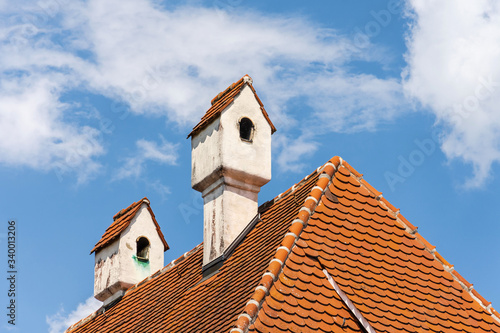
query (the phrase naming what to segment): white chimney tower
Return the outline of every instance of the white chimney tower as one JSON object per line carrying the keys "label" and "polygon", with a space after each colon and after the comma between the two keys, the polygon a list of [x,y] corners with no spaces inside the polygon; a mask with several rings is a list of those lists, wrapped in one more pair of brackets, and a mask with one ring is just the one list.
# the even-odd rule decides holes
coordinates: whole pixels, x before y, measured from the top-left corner
{"label": "white chimney tower", "polygon": [[212,100],[212,105],[200,122],[189,135],[192,139],[192,187],[201,193],[204,200],[204,246],[203,263],[205,267],[221,256],[224,252],[258,213],[258,194],[261,187],[271,180],[271,135],[276,131],[252,85],[252,80],[248,75],[242,78]]}

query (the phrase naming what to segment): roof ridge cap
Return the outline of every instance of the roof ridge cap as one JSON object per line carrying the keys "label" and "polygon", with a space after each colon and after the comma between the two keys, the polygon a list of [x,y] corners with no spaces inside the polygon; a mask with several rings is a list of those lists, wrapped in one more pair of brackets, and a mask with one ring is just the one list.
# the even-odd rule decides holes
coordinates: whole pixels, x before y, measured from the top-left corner
{"label": "roof ridge cap", "polygon": [[305,200],[296,217],[291,223],[290,227],[285,235],[281,244],[276,251],[253,294],[245,306],[244,310],[237,318],[233,327],[230,332],[232,333],[236,332],[243,333],[248,332],[249,327],[255,320],[265,299],[274,283],[283,269],[290,254],[312,215],[333,178],[335,173],[342,162],[341,157],[335,157],[316,170],[319,176],[315,186],[311,189],[310,195]]}
{"label": "roof ridge cap", "polygon": [[236,87],[243,83],[247,83],[251,85],[253,84],[253,79],[247,74],[244,76],[236,82],[231,84],[228,88],[221,92],[215,97],[211,100],[211,104],[212,106],[218,102],[219,101]]}
{"label": "roof ridge cap", "polygon": [[[464,278],[455,270],[454,266],[444,259],[440,253],[436,250],[436,246],[429,243],[418,231],[418,227],[413,226],[404,216],[400,214],[400,209],[395,208],[388,200],[383,197],[382,192],[380,192],[375,189],[360,176],[359,180],[363,187],[376,196],[375,199],[391,213],[396,219],[396,221],[402,225],[407,233],[414,236],[416,240],[424,246],[424,249],[432,255],[436,261],[440,263],[445,271],[449,272],[453,279],[458,282],[462,289],[466,292],[488,313],[500,324],[500,317],[497,317],[494,312],[490,310],[492,307],[492,303],[488,301],[474,289],[473,285]],[[351,173],[351,176],[356,176],[351,169],[350,165],[345,162],[340,165],[346,166]]]}
{"label": "roof ridge cap", "polygon": [[493,311],[491,311],[492,306],[492,302],[487,301],[478,291],[474,289],[474,285],[468,281],[460,274],[456,270],[453,265],[450,264],[436,249],[430,250],[427,246],[422,240],[429,244],[421,234],[419,233],[416,239],[424,245],[425,249],[433,255],[434,259],[442,265],[445,271],[449,272],[453,279],[458,282],[464,291],[469,294],[473,300],[477,303],[500,324],[500,317],[497,317]]}
{"label": "roof ridge cap", "polygon": [[[129,219],[124,230],[129,225],[131,220],[135,217],[135,215],[139,210],[142,204],[146,204],[149,210],[152,212],[150,207],[150,203],[149,198],[145,197],[140,200],[131,204],[127,207],[121,210],[113,216],[113,222],[106,229],[104,233],[99,240],[94,246],[90,253],[91,254],[102,248],[106,245],[118,238],[122,232],[118,233],[102,244],[100,244],[104,237],[108,231],[114,224],[118,219],[124,216],[129,213],[132,214]],[[156,221],[153,213],[152,217],[154,221]],[[166,244],[166,242],[163,243]]]}
{"label": "roof ridge cap", "polygon": [[113,216],[113,221],[121,217],[134,208],[135,208],[140,204],[145,203],[149,205],[150,203],[149,199],[146,197],[145,197],[135,202],[134,202],[127,207],[121,210]]}

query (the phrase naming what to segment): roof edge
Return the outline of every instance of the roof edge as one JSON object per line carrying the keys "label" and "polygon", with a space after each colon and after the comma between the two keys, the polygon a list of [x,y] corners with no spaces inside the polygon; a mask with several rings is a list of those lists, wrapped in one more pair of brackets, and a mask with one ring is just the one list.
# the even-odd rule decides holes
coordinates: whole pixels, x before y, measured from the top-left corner
{"label": "roof edge", "polygon": [[397,222],[411,235],[415,236],[415,239],[433,256],[436,261],[442,265],[444,270],[450,273],[453,279],[458,282],[462,289],[470,295],[472,299],[476,302],[500,324],[500,316],[496,310],[492,307],[492,303],[487,301],[474,289],[473,284],[470,283],[455,270],[454,265],[450,264],[436,249],[436,246],[431,244],[418,232],[418,228],[412,224],[400,213],[400,209],[396,208],[387,200],[383,197],[382,193],[373,188],[370,184],[363,179],[363,175],[359,173],[351,166],[347,162],[343,161],[342,165],[346,167],[351,173],[351,175],[358,179],[362,186],[375,196],[375,199],[391,213],[395,217]]}
{"label": "roof edge", "polygon": [[[144,284],[160,275],[165,273],[182,262],[203,247],[203,242],[191,250],[185,253],[178,258],[174,260],[164,267],[156,272],[147,277],[143,280],[134,285],[125,291],[125,293],[122,298],[132,291],[138,288]],[[80,327],[96,317],[100,314],[104,312],[104,308],[102,305],[100,308],[81,320],[67,328],[65,332],[69,333],[70,332]]]}
{"label": "roof edge", "polygon": [[335,157],[317,170],[319,178],[309,195],[300,209],[296,218],[292,221],[289,229],[268,266],[253,294],[247,303],[243,311],[238,317],[230,333],[236,332],[243,333],[248,332],[249,327],[255,320],[265,299],[284,267],[291,251],[299,239],[302,232],[307,225],[317,206],[332,180],[334,175],[342,161],[341,157]]}
{"label": "roof edge", "polygon": [[160,227],[150,206],[149,200],[147,203],[145,202],[142,203],[146,203],[148,210],[149,211],[151,215],[156,228],[158,234],[164,246],[164,252],[170,249],[168,244],[165,239]]}

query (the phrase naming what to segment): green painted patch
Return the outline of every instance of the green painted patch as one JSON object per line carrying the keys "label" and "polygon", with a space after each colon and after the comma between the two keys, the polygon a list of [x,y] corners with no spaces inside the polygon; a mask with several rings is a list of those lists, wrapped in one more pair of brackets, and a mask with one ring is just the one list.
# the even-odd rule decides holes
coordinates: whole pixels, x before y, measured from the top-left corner
{"label": "green painted patch", "polygon": [[132,257],[135,263],[141,267],[144,268],[149,268],[149,260],[147,261],[139,260],[136,255],[133,255]]}

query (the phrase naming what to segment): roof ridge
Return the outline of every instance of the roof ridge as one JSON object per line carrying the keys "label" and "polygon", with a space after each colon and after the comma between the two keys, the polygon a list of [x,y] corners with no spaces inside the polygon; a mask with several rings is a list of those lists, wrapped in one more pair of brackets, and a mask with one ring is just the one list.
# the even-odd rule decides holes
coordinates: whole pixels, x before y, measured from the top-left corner
{"label": "roof ridge", "polygon": [[[300,209],[297,218],[292,221],[292,225],[277,250],[250,299],[246,304],[244,310],[238,317],[230,333],[246,333],[257,317],[263,303],[269,292],[281,273],[292,250],[321,199],[332,180],[335,173],[341,166],[347,168],[350,174],[384,207],[395,217],[397,222],[404,227],[406,232],[413,236],[443,267],[445,271],[449,272],[452,276],[471,297],[488,313],[496,320],[500,322],[497,311],[491,306],[491,302],[487,302],[469,283],[454,270],[453,265],[450,265],[422,235],[417,232],[418,228],[414,226],[400,214],[400,210],[396,208],[382,196],[382,192],[378,191],[363,179],[363,175],[340,157],[336,156],[324,165],[316,170],[320,175],[316,185],[312,188],[311,192]],[[298,185],[294,185],[276,198],[280,198],[294,191]],[[306,176],[299,184],[307,180],[309,176]]]}
{"label": "roof ridge", "polygon": [[117,218],[121,217],[132,210],[132,209],[136,208],[139,203],[145,202],[148,204],[150,203],[149,199],[146,197],[145,197],[140,200],[131,204],[127,207],[121,210],[113,216],[113,218],[114,222]]}
{"label": "roof ridge", "polygon": [[[233,328],[231,329],[230,333],[245,333],[256,318],[266,297],[274,283],[278,278],[292,250],[313,213],[332,180],[335,173],[342,162],[341,157],[335,157],[317,170],[319,177],[315,185],[311,190],[310,194],[305,200],[296,217],[292,222],[281,244],[276,251],[253,294],[247,303],[243,311],[238,317]],[[293,185],[292,190],[296,187]]]}
{"label": "roof ridge", "polygon": [[247,74],[246,75],[236,82],[231,84],[228,88],[221,92],[211,100],[211,105],[213,105],[220,100],[236,87],[244,82],[247,83],[247,81],[250,85],[253,83],[253,79]]}
{"label": "roof ridge", "polygon": [[367,182],[363,178],[362,174],[358,173],[355,169],[346,162],[341,160],[341,165],[347,168],[350,172],[352,176],[355,176],[363,187],[373,194],[376,200],[391,213],[395,217],[397,222],[405,228],[405,231],[414,236],[417,241],[423,245],[424,249],[428,252],[442,265],[444,270],[450,273],[454,280],[458,282],[462,289],[466,292],[487,312],[497,321],[500,323],[500,314],[492,307],[492,303],[487,301],[475,290],[473,285],[464,278],[455,270],[454,266],[444,259],[440,253],[436,250],[436,246],[431,244],[418,232],[418,228],[412,224],[400,213],[400,209],[396,208],[387,200],[383,197],[382,192],[378,191]]}
{"label": "roof ridge", "polygon": [[[168,264],[166,266],[147,277],[126,290],[123,297],[132,291],[138,288],[153,279],[167,272],[188,258],[200,249],[203,245],[203,242],[191,250],[185,253],[181,256],[173,260]],[[101,306],[100,308],[84,318],[67,328],[65,332],[69,332],[83,325],[94,318],[99,314],[103,312],[103,307]]]}

